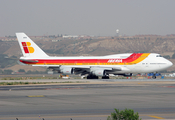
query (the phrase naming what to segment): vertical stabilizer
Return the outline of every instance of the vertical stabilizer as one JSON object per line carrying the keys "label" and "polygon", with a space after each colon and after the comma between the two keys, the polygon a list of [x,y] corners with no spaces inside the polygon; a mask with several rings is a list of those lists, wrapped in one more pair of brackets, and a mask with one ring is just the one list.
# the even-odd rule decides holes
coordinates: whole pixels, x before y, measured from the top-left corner
{"label": "vertical stabilizer", "polygon": [[40,48],[24,33],[16,33],[17,38],[22,52],[24,57],[48,57],[48,55]]}

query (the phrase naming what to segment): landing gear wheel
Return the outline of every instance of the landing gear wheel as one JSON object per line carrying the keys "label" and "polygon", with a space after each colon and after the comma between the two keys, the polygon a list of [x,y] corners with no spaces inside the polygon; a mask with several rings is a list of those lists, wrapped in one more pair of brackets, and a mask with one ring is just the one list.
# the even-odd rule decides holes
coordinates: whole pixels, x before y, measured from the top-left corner
{"label": "landing gear wheel", "polygon": [[98,79],[98,76],[90,74],[90,75],[87,76],[87,79]]}
{"label": "landing gear wheel", "polygon": [[156,79],[156,75],[153,75],[152,78],[155,79]]}
{"label": "landing gear wheel", "polygon": [[109,79],[109,76],[102,76],[102,79]]}
{"label": "landing gear wheel", "polygon": [[98,75],[97,77],[96,75],[94,79],[98,79]]}
{"label": "landing gear wheel", "polygon": [[91,79],[89,75],[88,74],[87,79]]}

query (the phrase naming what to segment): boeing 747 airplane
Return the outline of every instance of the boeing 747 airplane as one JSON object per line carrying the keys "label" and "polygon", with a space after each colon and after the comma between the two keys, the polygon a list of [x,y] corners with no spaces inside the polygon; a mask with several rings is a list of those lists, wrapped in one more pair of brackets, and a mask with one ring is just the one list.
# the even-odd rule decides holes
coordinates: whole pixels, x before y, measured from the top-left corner
{"label": "boeing 747 airplane", "polygon": [[[43,66],[58,72],[58,73],[62,73],[66,75],[75,74],[87,75],[87,79],[98,79],[98,77],[102,77],[102,79],[109,79],[109,74],[128,76],[132,76],[133,73],[156,73],[165,70],[173,65],[170,61],[164,58],[159,54],[155,53],[132,53],[118,54],[103,56],[83,56],[74,57],[76,56],[64,57],[55,57],[49,56],[41,49],[24,33],[16,33],[17,38],[23,55],[20,59],[19,61],[24,64],[35,66]],[[156,75],[154,74],[152,78],[156,80]]]}

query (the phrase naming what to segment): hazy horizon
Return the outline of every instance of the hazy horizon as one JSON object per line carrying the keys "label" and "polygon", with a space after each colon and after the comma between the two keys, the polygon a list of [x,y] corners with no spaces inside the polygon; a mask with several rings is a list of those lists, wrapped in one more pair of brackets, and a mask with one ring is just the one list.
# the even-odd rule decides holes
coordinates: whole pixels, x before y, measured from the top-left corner
{"label": "hazy horizon", "polygon": [[39,35],[56,35],[60,34],[79,35],[83,35],[108,36],[112,36],[116,35],[116,29],[119,29],[120,35],[125,35],[148,34],[155,34],[160,35],[175,34],[175,23],[174,25],[175,17],[174,9],[175,1],[173,0],[167,0],[169,1],[161,0],[141,0],[143,1],[135,0],[127,0],[123,1],[115,0],[90,0],[86,1],[78,0],[32,0],[28,1],[20,0],[1,0],[0,15],[0,35],[1,37],[10,35],[14,36],[16,32],[24,32],[28,35],[32,36]]}

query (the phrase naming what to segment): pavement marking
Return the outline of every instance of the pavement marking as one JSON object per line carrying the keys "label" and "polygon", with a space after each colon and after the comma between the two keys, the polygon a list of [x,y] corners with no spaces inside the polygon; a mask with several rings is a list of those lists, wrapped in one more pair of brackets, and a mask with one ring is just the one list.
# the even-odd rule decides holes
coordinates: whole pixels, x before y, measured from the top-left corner
{"label": "pavement marking", "polygon": [[31,96],[27,96],[30,97],[46,97],[43,95],[29,95]]}
{"label": "pavement marking", "polygon": [[161,117],[156,116],[148,115],[151,117],[159,119],[166,119]]}

